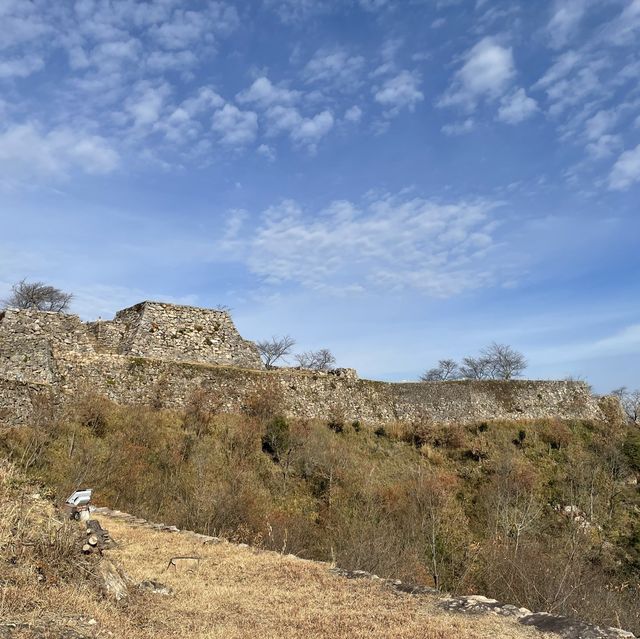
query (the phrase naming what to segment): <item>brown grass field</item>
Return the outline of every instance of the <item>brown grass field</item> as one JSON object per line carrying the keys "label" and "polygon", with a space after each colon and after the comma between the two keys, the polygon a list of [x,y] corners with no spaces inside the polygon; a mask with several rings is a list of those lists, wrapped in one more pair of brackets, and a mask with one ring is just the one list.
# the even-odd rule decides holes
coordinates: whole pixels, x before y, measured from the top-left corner
{"label": "brown grass field", "polygon": [[[201,543],[188,534],[155,531],[101,515],[99,519],[117,542],[117,547],[104,553],[105,557],[118,563],[136,583],[148,579],[160,581],[174,589],[170,596],[130,589],[131,595],[120,604],[102,597],[89,579],[58,578],[59,567],[25,563],[18,576],[4,569],[0,596],[0,637],[75,639],[87,637],[225,639],[262,637],[272,639],[347,639],[396,637],[403,639],[477,639],[491,637],[498,639],[552,636],[518,625],[516,621],[489,615],[468,616],[439,610],[433,597],[395,592],[381,581],[366,579],[355,580],[337,576],[325,564],[226,542]],[[177,568],[168,566],[171,558],[181,556],[199,557],[199,561]],[[91,572],[98,558],[85,564],[74,561],[71,554],[69,559],[75,570]],[[7,622],[16,622],[25,626],[9,629],[1,626]],[[31,514],[42,508],[42,502],[35,501]],[[71,524],[81,534],[83,525]],[[32,578],[35,572],[44,576],[41,580]]]}
{"label": "brown grass field", "polygon": [[[196,542],[187,535],[154,531],[102,516],[102,523],[119,543],[119,548],[107,552],[137,582],[147,579],[158,580],[174,589],[174,596],[151,594],[139,595],[122,608],[96,605],[92,612],[100,627],[111,629],[117,635],[129,637],[175,637],[235,639],[254,637],[293,639],[346,639],[396,637],[400,639],[509,638],[544,637],[541,632],[519,626],[517,622],[493,616],[467,616],[447,613],[438,609],[434,598],[394,592],[383,584],[368,580],[351,580],[331,574],[328,565],[223,542],[218,544]],[[198,562],[189,562],[189,569],[168,568],[170,559],[177,556],[195,556],[200,558]]]}

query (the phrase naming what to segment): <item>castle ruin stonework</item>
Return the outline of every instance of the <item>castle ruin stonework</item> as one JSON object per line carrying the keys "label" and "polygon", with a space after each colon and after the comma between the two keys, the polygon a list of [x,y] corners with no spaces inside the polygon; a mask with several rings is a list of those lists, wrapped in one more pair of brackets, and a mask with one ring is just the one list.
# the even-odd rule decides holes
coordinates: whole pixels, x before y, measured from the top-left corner
{"label": "castle ruin stonework", "polygon": [[28,424],[39,397],[51,397],[60,404],[82,393],[98,393],[122,404],[151,404],[171,409],[184,407],[196,390],[210,393],[225,412],[240,412],[257,392],[277,393],[286,415],[304,418],[326,418],[338,411],[344,419],[376,424],[422,420],[467,423],[481,420],[558,418],[600,420],[607,416],[585,383],[565,381],[479,381],[392,383],[359,379],[352,369],[321,372],[292,369],[265,370],[255,344],[241,337],[227,312],[147,301],[118,312],[112,320],[85,323],[74,315],[28,310],[8,309],[0,313],[0,426]]}

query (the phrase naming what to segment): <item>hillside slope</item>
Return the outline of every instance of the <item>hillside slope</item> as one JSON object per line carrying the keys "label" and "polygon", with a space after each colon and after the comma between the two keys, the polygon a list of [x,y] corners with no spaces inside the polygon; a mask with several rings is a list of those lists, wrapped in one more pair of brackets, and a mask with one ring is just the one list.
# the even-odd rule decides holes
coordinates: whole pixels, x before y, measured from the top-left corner
{"label": "hillside slope", "polygon": [[[46,483],[60,500],[79,487],[92,486],[97,504],[124,509],[151,520],[163,519],[182,528],[247,543],[254,547],[334,563],[350,572],[362,570],[420,585],[423,593],[432,586],[460,597],[446,604],[467,609],[468,595],[479,593],[521,606],[638,632],[640,611],[637,600],[640,559],[640,433],[634,428],[612,422],[482,422],[472,425],[441,425],[428,422],[375,429],[334,415],[329,422],[283,419],[272,397],[256,396],[243,415],[218,414],[209,395],[195,396],[188,412],[115,406],[101,397],[88,397],[64,415],[44,405],[34,426],[0,431],[0,448],[31,477]],[[95,569],[85,556],[71,573],[83,577],[75,582],[65,570],[47,577],[57,543],[69,561],[66,527],[53,521],[33,542],[20,503],[35,489],[3,501],[14,504],[2,518],[6,580],[1,574],[3,608],[21,615],[60,608],[49,589],[31,588],[43,574],[47,584],[68,584],[89,618],[100,614],[84,583]],[[150,542],[156,550],[125,554],[135,540],[128,520],[126,529],[111,531],[125,542],[113,553],[137,579],[136,556],[152,577],[163,581],[170,556],[193,550],[161,546],[176,537],[169,534]],[[127,620],[148,613],[138,594],[128,602]],[[12,567],[27,562],[25,589],[13,586]],[[124,623],[121,608],[114,608],[108,627]],[[378,582],[377,586],[397,600],[397,594]],[[66,615],[78,616],[77,605],[69,606]],[[203,538],[189,536],[199,549]],[[272,601],[261,603],[271,615]],[[262,593],[261,584],[250,588]]]}
{"label": "hillside slope", "polygon": [[450,597],[396,581],[381,579],[367,573],[341,571],[324,563],[258,549],[157,524],[150,524],[126,514],[99,508],[99,518],[120,542],[119,548],[108,553],[120,563],[136,582],[155,582],[158,578],[173,591],[169,596],[158,595],[154,604],[145,608],[145,622],[154,625],[161,619],[167,636],[213,637],[238,638],[252,636],[294,639],[299,638],[386,637],[436,639],[489,637],[502,638],[558,638],[634,637],[631,633],[611,628],[603,628],[563,618],[536,614],[483,597]]}
{"label": "hillside slope", "polygon": [[[259,549],[147,521],[101,507],[94,514],[116,542],[116,547],[99,553],[82,554],[86,524],[70,521],[9,465],[0,465],[0,637],[81,639],[92,637],[141,637],[239,638],[243,637],[298,638],[386,637],[440,639],[493,637],[520,639],[564,636],[573,638],[634,637],[630,633],[571,622],[562,618],[533,614],[513,606],[503,606],[483,597],[446,598],[426,588],[417,588],[364,573],[346,573],[324,563]],[[117,599],[105,589],[104,567],[114,565],[127,581],[125,594]]]}

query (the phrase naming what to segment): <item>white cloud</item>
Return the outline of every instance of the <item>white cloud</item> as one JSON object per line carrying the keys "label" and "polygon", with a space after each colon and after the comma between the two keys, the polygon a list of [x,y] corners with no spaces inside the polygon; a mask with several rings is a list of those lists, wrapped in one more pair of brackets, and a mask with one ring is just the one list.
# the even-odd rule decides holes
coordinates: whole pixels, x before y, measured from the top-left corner
{"label": "white cloud", "polygon": [[313,16],[330,12],[334,6],[333,0],[263,0],[264,4],[268,7],[272,8],[283,22],[289,24],[301,22]]}
{"label": "white cloud", "polygon": [[304,144],[314,144],[327,134],[333,126],[334,120],[332,112],[325,110],[310,118],[303,118],[295,128],[291,132],[291,136],[294,141]]}
{"label": "white cloud", "polygon": [[279,87],[274,86],[269,79],[264,77],[257,78],[249,88],[237,94],[236,98],[239,104],[255,104],[263,108],[266,108],[275,104],[286,105],[290,105],[296,102],[300,96],[300,92]]}
{"label": "white cloud", "polygon": [[581,55],[577,51],[570,50],[558,57],[554,63],[538,81],[534,87],[539,88],[548,89],[559,81],[567,76],[575,67],[579,65],[582,59]]}
{"label": "white cloud", "polygon": [[469,110],[473,110],[479,100],[484,99],[492,100],[501,96],[508,87],[515,73],[512,49],[501,45],[495,38],[485,37],[465,54],[463,66],[456,73],[451,85],[439,102],[439,106],[460,106]]}
{"label": "white cloud", "polygon": [[498,112],[498,119],[509,124],[517,124],[531,117],[538,109],[536,101],[532,98],[528,96],[523,88],[518,88],[510,94],[503,97]]}
{"label": "white cloud", "polygon": [[474,129],[475,125],[473,118],[468,118],[461,122],[451,123],[443,125],[441,129],[445,135],[453,136],[462,135],[470,132]]}
{"label": "white cloud", "polygon": [[109,173],[117,167],[119,162],[119,155],[103,137],[85,133],[66,127],[60,127],[44,133],[38,126],[32,123],[25,124],[12,125],[0,133],[0,165],[4,174],[14,176],[18,179],[32,177],[64,177],[73,171],[78,171],[93,174]]}
{"label": "white cloud", "polygon": [[585,133],[590,140],[596,140],[609,131],[616,123],[618,116],[617,112],[613,110],[600,110],[593,116],[586,121],[585,126]]}
{"label": "white cloud", "polygon": [[604,32],[605,37],[611,44],[618,45],[633,44],[637,36],[637,32],[640,32],[640,0],[630,0],[621,13],[605,27]]}
{"label": "white cloud", "polygon": [[609,110],[601,110],[584,122],[584,132],[588,141],[586,149],[590,156],[596,159],[600,159],[608,157],[612,155],[622,147],[622,137],[609,131],[615,127],[619,118],[619,110],[613,109]]}
{"label": "white cloud", "polygon": [[590,156],[596,159],[600,159],[609,157],[619,150],[622,145],[622,139],[619,135],[605,134],[595,140],[587,144],[586,149]]}
{"label": "white cloud", "polygon": [[358,0],[359,5],[364,9],[368,11],[377,11],[392,4],[393,4],[392,0]]}
{"label": "white cloud", "polygon": [[21,57],[4,59],[0,58],[0,78],[7,78],[18,77],[22,78],[27,77],[44,67],[44,60],[39,55],[31,54]]}
{"label": "white cloud", "polygon": [[[211,87],[200,87],[195,96],[186,99],[176,107],[171,107],[169,114],[156,124],[153,128],[163,131],[168,141],[181,145],[190,144],[190,151],[198,154],[209,151],[209,145],[204,132],[203,120],[215,110],[220,108],[226,103]],[[195,140],[200,141],[194,145]]]}
{"label": "white cloud", "polygon": [[404,70],[397,75],[386,80],[382,86],[374,89],[374,99],[388,110],[389,114],[396,115],[401,109],[406,108],[413,111],[417,103],[424,99],[423,93],[419,90],[420,80],[419,76],[415,73]]}
{"label": "white cloud", "polygon": [[303,70],[303,76],[307,82],[329,85],[352,91],[360,84],[360,75],[366,62],[363,56],[351,56],[343,49],[319,49],[309,61]]}
{"label": "white cloud", "polygon": [[640,181],[640,144],[633,149],[628,150],[621,154],[611,170],[609,177],[609,188],[616,190],[626,190],[635,183]]}
{"label": "white cloud", "polygon": [[270,163],[276,160],[276,153],[274,148],[267,144],[260,144],[257,149],[256,152],[260,155],[267,159]]}
{"label": "white cloud", "polygon": [[321,112],[311,117],[303,117],[296,108],[277,105],[267,110],[266,114],[267,120],[267,134],[272,137],[282,133],[288,133],[293,142],[306,147],[312,152],[316,150],[316,145],[332,128],[334,124],[334,118],[331,112],[327,110]]}
{"label": "white cloud", "polygon": [[147,56],[146,63],[150,70],[160,72],[166,72],[172,70],[187,70],[197,65],[198,59],[196,55],[190,51],[173,51],[169,52],[161,51],[153,51]]}
{"label": "white cloud", "polygon": [[181,106],[190,116],[194,116],[212,109],[221,107],[225,101],[216,91],[209,87],[201,87],[198,91],[197,95],[184,101]]}
{"label": "white cloud", "polygon": [[233,31],[239,23],[237,12],[233,6],[227,6],[222,3],[214,2],[206,2],[204,10],[187,10],[178,8],[174,9],[170,17],[166,18],[159,24],[153,25],[150,30],[150,34],[162,47],[172,50],[185,49],[195,43],[213,43],[213,33],[227,33]]}
{"label": "white cloud", "polygon": [[404,289],[416,290],[437,297],[446,297],[499,282],[501,278],[490,257],[494,241],[495,224],[490,214],[496,204],[484,201],[443,204],[422,199],[388,195],[371,201],[363,208],[349,201],[335,201],[322,211],[306,212],[295,201],[287,200],[266,210],[243,234],[235,234],[231,247],[222,242],[217,248],[225,259],[242,262],[256,275],[269,284],[295,283],[307,288],[332,292],[353,291],[375,288],[389,291]]}
{"label": "white cloud", "polygon": [[582,20],[588,7],[588,0],[555,0],[553,7],[553,11],[552,16],[547,26],[551,45],[556,48],[564,46],[574,33]]}
{"label": "white cloud", "polygon": [[165,99],[171,90],[168,85],[163,83],[159,86],[152,86],[148,83],[144,82],[135,87],[134,93],[127,101],[126,106],[126,110],[133,120],[134,128],[146,127],[154,124],[159,120],[163,108]]}
{"label": "white cloud", "polygon": [[53,27],[44,17],[40,15],[37,7],[33,3],[19,2],[5,2],[0,5],[0,18],[2,22],[2,37],[0,41],[0,50],[30,43],[46,36],[50,36],[54,31]]}
{"label": "white cloud", "polygon": [[258,128],[258,124],[257,113],[250,111],[242,111],[235,106],[230,104],[225,104],[223,108],[215,112],[213,116],[212,129],[221,135],[221,141],[225,144],[233,146],[242,146],[250,143],[254,141],[256,137]]}
{"label": "white cloud", "polygon": [[360,121],[362,117],[362,109],[356,105],[355,105],[346,110],[344,117],[345,121],[353,123],[356,123]]}

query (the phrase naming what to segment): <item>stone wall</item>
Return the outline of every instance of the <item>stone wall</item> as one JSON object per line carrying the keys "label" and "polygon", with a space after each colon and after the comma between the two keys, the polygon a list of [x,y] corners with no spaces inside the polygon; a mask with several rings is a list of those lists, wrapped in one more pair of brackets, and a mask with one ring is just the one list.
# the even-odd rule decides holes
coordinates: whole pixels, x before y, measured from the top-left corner
{"label": "stone wall", "polygon": [[0,317],[0,424],[24,424],[36,398],[47,392],[61,402],[82,392],[98,392],[120,403],[162,405],[168,408],[182,408],[197,389],[205,389],[230,413],[244,410],[256,393],[269,393],[279,399],[287,415],[305,418],[324,418],[338,412],[346,419],[378,424],[429,419],[441,423],[501,419],[605,419],[605,414],[584,383],[552,381],[469,381],[413,383],[389,383],[358,379],[353,370],[341,369],[327,373],[291,369],[265,370],[258,367],[256,346],[240,337],[227,313],[146,302],[117,313],[115,320],[85,325],[76,316],[10,310]]}
{"label": "stone wall", "polygon": [[126,326],[118,353],[178,361],[197,361],[215,364],[222,364],[248,368],[263,368],[262,361],[255,345],[241,337],[227,312],[214,310],[152,302],[144,302],[133,307],[118,312],[113,321],[114,325]]}
{"label": "stone wall", "polygon": [[0,376],[9,378],[50,382],[55,360],[68,353],[118,355],[131,355],[177,361],[195,361],[259,369],[264,368],[257,347],[241,337],[227,312],[153,302],[144,302],[118,312],[113,320],[84,323],[77,316],[51,312],[9,309],[0,314]]}
{"label": "stone wall", "polygon": [[[172,409],[184,407],[196,390],[203,389],[219,402],[224,412],[244,411],[257,394],[267,393],[281,402],[284,412],[293,417],[325,419],[336,412],[349,421],[357,420],[374,425],[425,420],[446,423],[467,423],[482,420],[505,419],[515,420],[549,418],[574,419],[604,419],[604,414],[584,383],[553,381],[520,381],[389,383],[358,379],[344,375],[285,369],[263,371],[216,366],[198,363],[181,363],[138,357],[70,354],[56,362],[56,380],[54,396],[70,398],[80,393],[95,392],[123,404],[150,404]],[[5,404],[5,423],[9,423],[11,413],[6,404],[16,404],[13,396],[8,398],[0,386],[0,411]],[[20,393],[20,414],[16,422],[21,423],[25,414],[25,390]],[[29,388],[29,392],[42,392],[42,386]]]}

